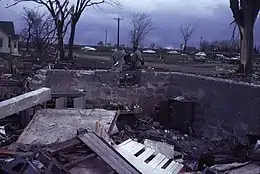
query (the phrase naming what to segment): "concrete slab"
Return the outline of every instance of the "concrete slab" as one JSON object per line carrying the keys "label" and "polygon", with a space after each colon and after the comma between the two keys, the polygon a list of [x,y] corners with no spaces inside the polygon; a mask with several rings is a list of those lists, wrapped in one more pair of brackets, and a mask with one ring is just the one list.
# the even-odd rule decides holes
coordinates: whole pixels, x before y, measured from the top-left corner
{"label": "concrete slab", "polygon": [[[116,111],[107,110],[103,109],[44,109],[37,112],[32,120],[20,136],[17,141],[18,143],[27,144],[39,144],[44,145],[51,144],[57,142],[62,142],[70,139],[75,137],[78,129],[83,128],[95,131],[96,123],[97,121],[102,125],[106,131],[108,131],[114,118],[116,115]],[[115,125],[113,132],[117,132],[117,129]]]}
{"label": "concrete slab", "polygon": [[0,119],[4,118],[11,115],[27,109],[37,105],[42,104],[47,101],[51,99],[51,90],[48,88],[40,88],[40,89],[23,94],[4,101],[0,102]]}

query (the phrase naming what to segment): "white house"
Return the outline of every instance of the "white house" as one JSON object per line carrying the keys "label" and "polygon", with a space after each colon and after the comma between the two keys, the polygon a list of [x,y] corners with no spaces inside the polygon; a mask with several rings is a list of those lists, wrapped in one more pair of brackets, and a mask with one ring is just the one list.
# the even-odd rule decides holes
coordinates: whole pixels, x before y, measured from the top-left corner
{"label": "white house", "polygon": [[19,36],[15,34],[14,26],[13,22],[5,21],[0,21],[0,53],[14,54],[17,55],[18,53],[18,48]]}

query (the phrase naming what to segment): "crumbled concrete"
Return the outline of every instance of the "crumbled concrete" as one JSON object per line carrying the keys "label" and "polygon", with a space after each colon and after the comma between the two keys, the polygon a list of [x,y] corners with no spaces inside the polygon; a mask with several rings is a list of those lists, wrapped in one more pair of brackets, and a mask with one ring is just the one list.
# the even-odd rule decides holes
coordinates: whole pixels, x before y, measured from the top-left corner
{"label": "crumbled concrete", "polygon": [[[75,92],[81,89],[85,90],[87,103],[95,101],[95,103],[105,104],[110,101],[130,104],[133,103],[140,105],[144,110],[146,114],[150,114],[154,105],[170,97],[182,96],[195,99],[197,102],[195,118],[195,133],[201,135],[211,138],[224,137],[224,138],[235,137],[239,138],[243,137],[246,132],[251,132],[260,133],[260,121],[259,117],[260,109],[258,106],[260,102],[260,86],[255,84],[251,84],[244,82],[237,82],[230,80],[202,76],[198,75],[175,72],[148,72],[142,71],[142,86],[138,88],[119,88],[118,84],[120,73],[105,71],[93,71],[93,74],[74,70],[67,71],[59,70],[48,70],[46,80],[41,84],[33,85],[36,87],[45,86],[51,88],[52,92],[58,92],[62,93],[74,91]],[[76,75],[80,73],[80,76]]]}

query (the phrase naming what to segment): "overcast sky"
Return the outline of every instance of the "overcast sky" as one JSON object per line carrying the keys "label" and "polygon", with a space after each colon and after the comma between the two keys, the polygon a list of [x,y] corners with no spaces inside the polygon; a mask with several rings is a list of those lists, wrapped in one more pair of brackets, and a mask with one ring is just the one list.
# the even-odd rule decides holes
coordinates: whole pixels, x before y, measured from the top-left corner
{"label": "overcast sky", "polygon": [[[212,41],[215,40],[230,39],[232,31],[232,27],[229,25],[233,20],[231,12],[229,8],[229,0],[119,0],[122,6],[121,8],[109,6],[105,4],[100,6],[100,8],[88,8],[83,14],[78,24],[75,39],[76,44],[96,44],[100,41],[105,41],[105,30],[108,29],[108,42],[116,43],[117,23],[113,18],[116,17],[125,18],[121,21],[120,32],[121,32],[120,43],[129,44],[129,31],[131,27],[129,23],[132,12],[143,12],[149,14],[153,21],[153,30],[146,39],[144,44],[148,45],[154,43],[161,46],[173,46],[173,43],[177,48],[182,43],[182,39],[180,31],[180,24],[187,24],[196,25],[195,31],[188,44],[191,45],[198,45],[202,36],[204,40]],[[0,2],[0,20],[11,20],[15,22],[16,31],[19,32],[24,25],[21,16],[22,7],[25,6],[30,7],[34,3],[27,3],[7,9],[3,7],[13,0],[1,0],[4,2]],[[256,31],[255,36],[256,43],[259,44],[260,35]],[[256,29],[260,25],[258,19]]]}

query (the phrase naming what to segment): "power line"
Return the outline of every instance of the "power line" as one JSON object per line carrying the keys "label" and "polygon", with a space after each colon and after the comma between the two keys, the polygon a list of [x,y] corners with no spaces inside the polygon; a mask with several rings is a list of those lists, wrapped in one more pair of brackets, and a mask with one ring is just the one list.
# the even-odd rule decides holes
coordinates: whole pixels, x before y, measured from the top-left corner
{"label": "power line", "polygon": [[122,18],[121,18],[117,17],[119,18],[114,18],[112,19],[117,20],[117,49],[119,49],[119,45],[120,31],[120,21],[124,19]]}

